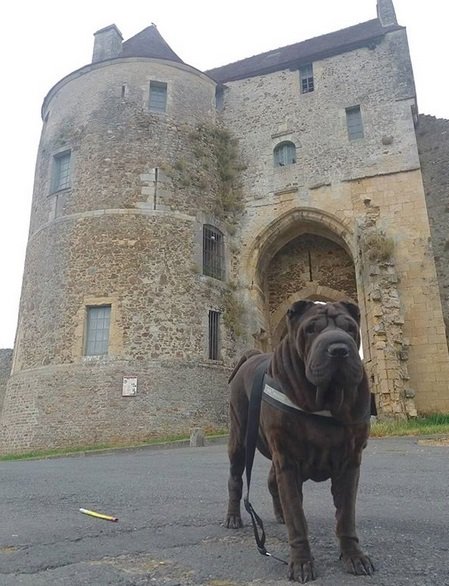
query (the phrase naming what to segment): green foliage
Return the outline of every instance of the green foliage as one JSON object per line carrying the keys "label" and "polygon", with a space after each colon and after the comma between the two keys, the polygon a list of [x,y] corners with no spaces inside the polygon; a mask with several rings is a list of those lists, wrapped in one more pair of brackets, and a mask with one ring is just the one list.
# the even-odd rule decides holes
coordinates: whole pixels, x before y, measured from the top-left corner
{"label": "green foliage", "polygon": [[236,285],[232,282],[228,291],[226,291],[222,294],[223,316],[223,322],[226,328],[230,330],[234,336],[238,337],[242,335],[242,318],[244,314],[244,309],[238,300],[236,294]]}
{"label": "green foliage", "polygon": [[449,414],[435,414],[424,417],[419,417],[407,420],[396,420],[392,419],[384,420],[380,419],[373,423],[371,427],[371,437],[406,436],[440,434],[449,434]]}
{"label": "green foliage", "polygon": [[369,231],[362,240],[362,245],[370,261],[386,262],[391,259],[394,251],[394,241],[391,237],[387,237],[383,231]]}
{"label": "green foliage", "polygon": [[[0,461],[7,461],[37,459],[43,459],[68,456],[73,455],[83,455],[87,453],[93,454],[116,449],[130,449],[154,445],[173,444],[179,443],[180,445],[189,440],[189,436],[184,434],[170,435],[154,437],[138,443],[116,443],[102,444],[91,446],[82,446],[49,450],[37,450],[20,454],[13,454],[0,456]],[[204,430],[206,438],[212,439],[221,437],[227,435],[227,430],[217,428],[210,426]]]}

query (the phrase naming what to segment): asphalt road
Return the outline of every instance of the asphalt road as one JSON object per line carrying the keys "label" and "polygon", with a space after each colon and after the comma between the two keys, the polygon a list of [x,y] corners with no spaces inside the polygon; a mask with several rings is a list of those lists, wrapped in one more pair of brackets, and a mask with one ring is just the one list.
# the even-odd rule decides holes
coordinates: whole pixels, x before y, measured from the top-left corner
{"label": "asphalt road", "polygon": [[[77,586],[81,585],[100,586],[186,586],[287,585],[285,565],[257,553],[248,517],[244,529],[232,530],[222,527],[227,501],[227,464],[226,445],[220,444],[201,448],[151,449],[101,455],[20,462],[0,462],[0,586]],[[355,577],[345,573],[339,561],[334,531],[334,513],[328,483],[307,483],[305,489],[305,508],[318,577],[316,586],[386,585],[449,586],[449,448],[418,445],[415,439],[371,440],[364,457],[358,503],[358,530],[361,541],[378,570],[373,577]],[[285,527],[274,522],[266,482],[269,463],[258,454],[255,462],[251,494],[254,507],[265,522],[268,549],[283,558],[288,555]],[[81,506],[119,517],[117,524],[95,519],[78,512]]]}

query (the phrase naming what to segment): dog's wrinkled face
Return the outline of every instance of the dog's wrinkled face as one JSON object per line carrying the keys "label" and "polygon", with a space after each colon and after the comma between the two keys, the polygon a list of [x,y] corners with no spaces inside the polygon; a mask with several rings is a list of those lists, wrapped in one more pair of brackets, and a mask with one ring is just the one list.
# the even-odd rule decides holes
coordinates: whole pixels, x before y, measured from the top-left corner
{"label": "dog's wrinkled face", "polygon": [[317,411],[327,407],[337,412],[344,402],[353,399],[363,376],[363,365],[359,354],[360,340],[359,328],[360,314],[358,307],[350,302],[341,302],[322,304],[315,304],[310,301],[298,301],[292,305],[287,314],[288,334],[305,366],[305,373],[308,380],[317,388],[315,401]]}

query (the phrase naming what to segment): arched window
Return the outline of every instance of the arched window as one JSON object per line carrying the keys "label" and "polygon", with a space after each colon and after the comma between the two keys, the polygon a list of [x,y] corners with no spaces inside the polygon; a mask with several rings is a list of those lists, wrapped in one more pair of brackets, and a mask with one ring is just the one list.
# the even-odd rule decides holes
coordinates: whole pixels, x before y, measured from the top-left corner
{"label": "arched window", "polygon": [[225,274],[224,251],[224,240],[222,232],[213,226],[204,224],[203,227],[203,274],[220,280],[224,280]]}
{"label": "arched window", "polygon": [[296,148],[295,144],[289,141],[285,141],[280,143],[275,147],[274,152],[274,166],[284,166],[296,163]]}

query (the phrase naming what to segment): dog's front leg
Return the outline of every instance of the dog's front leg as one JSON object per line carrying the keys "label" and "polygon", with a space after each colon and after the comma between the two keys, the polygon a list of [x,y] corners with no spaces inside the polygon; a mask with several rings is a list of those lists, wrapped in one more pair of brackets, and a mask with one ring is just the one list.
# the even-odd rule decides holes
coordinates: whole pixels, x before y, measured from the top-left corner
{"label": "dog's front leg", "polygon": [[296,464],[278,452],[273,458],[273,464],[275,468],[280,498],[285,521],[287,527],[290,547],[289,579],[302,583],[314,580],[316,576],[308,538],[307,524],[303,509],[302,481],[299,476]]}
{"label": "dog's front leg", "polygon": [[371,575],[374,571],[374,567],[370,559],[362,550],[359,545],[359,540],[356,533],[355,520],[355,509],[360,469],[357,465],[347,468],[342,472],[332,478],[331,482],[333,499],[336,509],[336,533],[340,543],[341,558],[347,571],[356,575]]}

